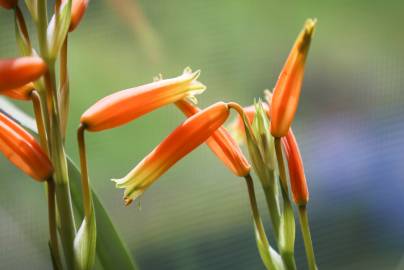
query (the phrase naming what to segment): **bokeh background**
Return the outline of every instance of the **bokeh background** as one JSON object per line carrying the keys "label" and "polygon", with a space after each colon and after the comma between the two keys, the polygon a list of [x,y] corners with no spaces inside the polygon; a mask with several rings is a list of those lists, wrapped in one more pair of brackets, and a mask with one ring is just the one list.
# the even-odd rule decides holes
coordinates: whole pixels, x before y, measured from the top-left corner
{"label": "bokeh background", "polygon": [[[403,2],[354,0],[334,1],[253,1],[125,0],[99,0],[91,2],[84,20],[78,29],[70,36],[69,53],[72,100],[66,151],[78,162],[75,131],[81,113],[98,99],[115,91],[149,82],[159,73],[166,77],[179,75],[186,66],[203,70],[200,79],[209,89],[198,99],[202,108],[218,100],[235,101],[247,106],[267,88],[272,88],[287,55],[306,18],[315,16],[318,20],[317,31],[310,51],[299,110],[293,126],[299,141],[309,183],[311,198],[309,207],[313,239],[320,269],[404,269],[404,196],[404,121],[404,35]],[[120,192],[109,179],[123,176],[185,118],[172,106],[167,106],[120,128],[88,136],[89,165],[93,188],[98,192],[141,269],[263,269],[255,246],[244,180],[233,177],[205,145],[199,148],[174,167],[142,197],[142,208],[123,206]],[[43,186],[33,182],[0,157],[0,269],[50,269],[47,239],[46,201]],[[0,9],[0,58],[17,56],[15,44],[12,13]],[[298,233],[296,246],[299,269],[306,269],[303,245]],[[31,106],[17,101],[18,106],[31,114]],[[266,213],[262,193],[257,189],[263,213]]]}

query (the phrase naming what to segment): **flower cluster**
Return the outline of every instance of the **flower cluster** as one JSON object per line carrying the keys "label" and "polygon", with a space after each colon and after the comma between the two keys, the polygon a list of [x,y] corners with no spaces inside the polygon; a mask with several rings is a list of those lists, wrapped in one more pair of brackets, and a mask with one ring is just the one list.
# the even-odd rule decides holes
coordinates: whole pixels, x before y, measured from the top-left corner
{"label": "flower cluster", "polygon": [[243,176],[249,173],[250,165],[233,139],[222,125],[227,119],[229,115],[229,108],[226,103],[220,102],[202,110],[196,107],[192,102],[197,94],[201,94],[206,88],[198,79],[200,72],[192,72],[190,68],[186,68],[180,76],[168,79],[159,79],[151,83],[120,91],[103,98],[88,109],[81,117],[81,124],[84,129],[90,131],[99,131],[120,126],[129,122],[143,115],[168,104],[174,104],[189,118],[179,126],[133,169],[123,178],[114,180],[118,188],[125,188],[124,200],[127,205],[139,196],[153,183],[173,165],[184,156],[206,141],[212,150],[235,175]]}
{"label": "flower cluster", "polygon": [[[204,142],[210,147],[213,152],[228,168],[234,175],[246,178],[249,189],[250,201],[257,237],[257,243],[264,263],[268,269],[296,269],[294,257],[295,223],[293,211],[289,198],[289,192],[299,209],[302,230],[310,269],[315,269],[315,262],[306,215],[306,206],[309,197],[303,165],[296,139],[291,129],[291,125],[297,109],[303,80],[304,68],[315,25],[315,20],[307,20],[288,57],[272,93],[268,90],[264,91],[266,101],[244,108],[233,102],[218,102],[204,109],[199,109],[195,104],[195,95],[203,93],[206,87],[197,80],[200,72],[193,72],[188,68],[178,77],[167,79],[160,78],[151,83],[116,92],[98,101],[81,116],[80,135],[86,130],[93,132],[117,127],[125,124],[168,104],[173,104],[183,112],[187,119],[162,141],[125,176],[119,179],[113,179],[117,188],[124,188],[124,201],[127,205],[140,196],[168,170],[177,162]],[[279,254],[270,246],[259,214],[251,179],[251,166],[259,178],[267,200],[275,237],[278,241]],[[230,128],[234,136],[223,126],[229,115],[230,108],[236,110],[239,115]],[[246,142],[252,163],[252,166],[242,152],[238,143]],[[288,180],[282,152],[285,151],[289,174]]]}
{"label": "flower cluster", "polygon": [[[265,101],[260,100],[253,105],[244,108],[234,102],[217,102],[203,109],[196,107],[196,97],[206,91],[206,86],[199,81],[200,72],[187,68],[179,76],[167,79],[159,78],[152,82],[116,92],[99,100],[82,114],[77,134],[79,148],[81,173],[77,173],[81,182],[82,204],[75,207],[82,210],[82,223],[77,231],[72,206],[68,160],[64,147],[69,101],[69,82],[67,56],[69,34],[77,28],[89,4],[89,0],[55,0],[54,13],[48,22],[46,1],[24,1],[37,29],[39,50],[33,49],[20,5],[22,1],[12,0],[0,0],[0,6],[15,12],[16,37],[21,56],[0,60],[0,96],[32,102],[37,125],[39,141],[26,131],[8,114],[0,110],[0,150],[9,161],[22,171],[37,181],[44,181],[47,185],[49,213],[50,247],[54,269],[68,269],[87,270],[93,267],[95,259],[97,234],[93,197],[89,181],[85,144],[85,131],[98,132],[125,125],[164,106],[176,106],[187,118],[123,177],[114,180],[116,187],[124,190],[123,202],[128,205],[140,196],[181,159],[205,143],[234,176],[245,178],[247,186],[258,249],[266,269],[296,269],[294,254],[295,232],[295,221],[292,199],[297,209],[310,270],[315,270],[316,266],[307,215],[309,195],[303,164],[296,138],[291,128],[298,106],[303,81],[304,69],[316,21],[308,19],[295,42],[272,92],[265,90]],[[258,177],[266,199],[276,245],[274,249],[267,237],[258,208],[253,181],[254,173]],[[239,113],[229,128],[224,127],[232,109]],[[247,147],[250,160],[243,154],[241,147],[244,143]],[[129,258],[127,266],[121,269],[133,269],[133,263]],[[60,69],[55,68],[56,63],[60,64]]]}

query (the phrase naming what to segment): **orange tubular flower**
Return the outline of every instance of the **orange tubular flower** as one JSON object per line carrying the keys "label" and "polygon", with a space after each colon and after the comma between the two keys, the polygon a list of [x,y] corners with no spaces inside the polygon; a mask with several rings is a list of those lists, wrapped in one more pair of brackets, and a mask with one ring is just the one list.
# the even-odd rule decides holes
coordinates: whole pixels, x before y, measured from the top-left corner
{"label": "orange tubular flower", "polygon": [[17,167],[36,180],[41,181],[47,180],[53,174],[53,168],[50,161],[37,142],[34,137],[27,132],[4,114],[0,112],[0,151]]}
{"label": "orange tubular flower", "polygon": [[[234,140],[229,133],[224,127],[219,127],[206,142],[209,147],[224,164],[237,176],[243,176],[247,175],[250,171],[251,166],[243,154],[237,143]],[[201,111],[199,108],[184,100],[176,101],[176,105],[188,118],[195,114]]]}
{"label": "orange tubular flower", "polygon": [[92,131],[99,131],[116,127],[122,125],[143,115],[165,105],[203,92],[206,87],[196,80],[200,73],[199,71],[193,73],[187,68],[182,75],[171,79],[160,80],[155,82],[118,92],[103,98],[87,110],[82,116],[80,120],[87,130]]}
{"label": "orange tubular flower", "polygon": [[294,200],[297,205],[306,205],[309,199],[309,195],[306,178],[305,176],[303,163],[301,157],[298,145],[295,136],[290,128],[287,135],[281,139],[283,145],[285,150],[288,163],[289,174],[290,178],[290,183]]}
{"label": "orange tubular flower", "polygon": [[[79,24],[84,15],[89,3],[89,0],[72,0],[71,15],[71,20],[69,28],[69,32],[70,32],[74,31]],[[63,0],[62,3],[66,2],[68,0]]]}
{"label": "orange tubular flower", "polygon": [[33,83],[29,83],[21,87],[11,89],[0,91],[0,95],[4,95],[14,99],[23,100],[28,100],[31,98],[31,94],[34,89],[34,85]]}
{"label": "orange tubular flower", "polygon": [[19,0],[0,0],[0,6],[6,9],[11,9],[15,7],[17,5],[18,1]]}
{"label": "orange tubular flower", "polygon": [[39,57],[34,56],[32,57],[23,57],[10,59],[6,59],[0,60],[0,91],[21,87],[28,83],[35,81],[45,73],[47,69],[45,62]]}
{"label": "orange tubular flower", "polygon": [[297,108],[300,95],[304,72],[304,66],[308,53],[316,21],[311,19],[306,21],[303,29],[299,35],[288,57],[275,86],[271,109],[271,134],[275,137],[281,137],[286,135],[293,120]]}
{"label": "orange tubular flower", "polygon": [[139,196],[164,173],[178,161],[208,139],[226,120],[229,115],[228,105],[222,102],[218,102],[195,114],[186,120],[179,126],[167,137],[128,174],[124,178],[115,180],[117,188],[125,188],[124,199],[127,205]]}

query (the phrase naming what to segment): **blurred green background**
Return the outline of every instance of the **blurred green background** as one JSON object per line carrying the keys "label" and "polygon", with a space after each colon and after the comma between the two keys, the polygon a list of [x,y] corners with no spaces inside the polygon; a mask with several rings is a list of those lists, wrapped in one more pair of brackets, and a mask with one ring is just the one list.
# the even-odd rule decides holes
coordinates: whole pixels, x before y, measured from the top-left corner
{"label": "blurred green background", "polygon": [[[200,79],[209,89],[198,99],[202,108],[218,100],[238,102],[248,106],[267,88],[272,88],[289,51],[306,18],[314,17],[319,20],[308,60],[300,106],[293,126],[299,141],[311,192],[310,211],[313,239],[320,269],[404,269],[404,210],[404,170],[404,82],[403,19],[404,3],[400,1],[272,1],[254,0],[250,1],[122,0],[93,0],[81,25],[70,37],[69,52],[71,88],[71,111],[66,150],[77,163],[78,159],[75,132],[81,113],[98,99],[115,91],[150,82],[160,72],[165,78],[179,75],[186,66],[203,70]],[[233,176],[204,145],[175,166],[142,197],[142,208],[122,206],[122,194],[109,179],[123,176],[185,118],[174,106],[167,106],[120,128],[87,136],[90,173],[93,187],[100,195],[141,269],[264,269],[255,246],[246,190],[243,180]],[[0,269],[50,269],[47,239],[46,201],[43,186],[35,183],[11,166],[5,158],[0,157]],[[12,12],[0,10],[0,58],[17,56]],[[302,240],[298,233],[296,246],[299,269],[306,269]],[[262,213],[266,213],[262,193],[258,190]],[[18,106],[31,113],[31,106],[17,101]]]}

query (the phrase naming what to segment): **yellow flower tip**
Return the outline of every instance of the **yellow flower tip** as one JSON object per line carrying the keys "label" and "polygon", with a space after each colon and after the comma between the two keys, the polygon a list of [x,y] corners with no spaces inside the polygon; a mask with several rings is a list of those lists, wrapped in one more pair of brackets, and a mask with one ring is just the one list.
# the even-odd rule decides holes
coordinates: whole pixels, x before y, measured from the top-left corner
{"label": "yellow flower tip", "polygon": [[153,82],[157,82],[163,80],[163,77],[161,73],[160,72],[157,76],[153,77]]}
{"label": "yellow flower tip", "polygon": [[297,39],[298,49],[300,53],[307,54],[308,48],[309,48],[312,37],[314,35],[316,23],[317,23],[317,19],[307,19],[305,23],[302,31]]}
{"label": "yellow flower tip", "polygon": [[304,27],[306,33],[311,36],[313,34],[315,27],[317,23],[317,18],[310,18],[306,20]]}
{"label": "yellow flower tip", "polygon": [[120,126],[129,122],[141,116],[166,105],[188,97],[198,95],[204,92],[206,88],[205,85],[196,80],[201,72],[198,71],[194,72],[188,71],[176,77],[167,79],[160,79],[151,83],[120,91],[103,98],[90,107],[81,117],[80,122],[86,125],[88,131],[99,131]]}
{"label": "yellow flower tip", "polygon": [[190,103],[196,105],[198,104],[198,100],[195,96],[191,95],[190,95],[186,97],[185,100]]}
{"label": "yellow flower tip", "polygon": [[127,176],[123,178],[119,179],[111,179],[112,182],[115,182],[115,187],[121,189],[125,189],[124,194],[124,198],[123,198],[125,206],[129,205],[135,200],[143,194],[145,187],[140,186],[138,182],[134,181],[132,181],[130,177],[127,177],[132,174],[136,171],[136,168],[135,167],[135,169],[131,171],[131,173]]}
{"label": "yellow flower tip", "polygon": [[124,202],[125,206],[129,206],[133,201],[133,199],[129,198],[124,198]]}
{"label": "yellow flower tip", "polygon": [[192,70],[190,67],[186,67],[183,72],[182,76],[184,76],[184,80],[189,81],[189,90],[191,90],[194,92],[193,95],[201,94],[205,91],[207,87],[196,79],[200,78],[199,77],[201,73],[200,69],[194,72]]}
{"label": "yellow flower tip", "polygon": [[125,189],[124,194],[124,200],[128,202],[137,198],[177,162],[207,140],[218,128],[220,128],[229,116],[229,109],[226,103],[218,102],[205,109],[199,111],[187,119],[180,125],[168,136],[132,170],[124,177],[120,179],[113,179],[117,187]]}
{"label": "yellow flower tip", "polygon": [[203,93],[207,88],[206,85],[205,85],[200,82],[196,80],[194,80],[189,84],[188,89],[190,91],[190,95],[199,95]]}
{"label": "yellow flower tip", "polygon": [[268,102],[269,107],[271,105],[273,93],[268,89],[266,89],[264,90],[264,94],[267,104]]}
{"label": "yellow flower tip", "polygon": [[192,75],[192,76],[194,80],[198,78],[200,76],[201,72],[201,70],[197,70],[194,72],[193,72],[191,67],[187,66],[189,67],[184,68],[183,73],[183,75]]}

